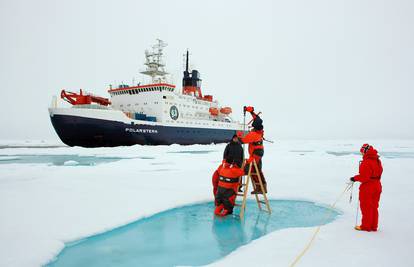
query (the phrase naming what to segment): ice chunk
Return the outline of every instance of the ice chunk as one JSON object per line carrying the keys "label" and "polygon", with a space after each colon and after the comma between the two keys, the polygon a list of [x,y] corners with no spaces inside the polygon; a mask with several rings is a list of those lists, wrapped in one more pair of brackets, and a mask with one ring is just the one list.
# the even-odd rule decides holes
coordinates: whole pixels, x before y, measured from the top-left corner
{"label": "ice chunk", "polygon": [[73,160],[70,160],[66,161],[62,164],[65,166],[74,166],[79,165],[79,162]]}

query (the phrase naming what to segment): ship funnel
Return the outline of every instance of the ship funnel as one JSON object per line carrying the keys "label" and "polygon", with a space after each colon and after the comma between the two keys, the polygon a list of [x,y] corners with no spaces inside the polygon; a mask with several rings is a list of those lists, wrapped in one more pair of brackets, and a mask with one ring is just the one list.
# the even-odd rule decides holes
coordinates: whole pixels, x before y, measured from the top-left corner
{"label": "ship funnel", "polygon": [[187,49],[186,56],[186,68],[183,74],[183,89],[182,93],[188,95],[193,95],[199,98],[203,98],[201,91],[201,84],[200,73],[196,70],[192,70],[190,74],[189,69],[189,52]]}

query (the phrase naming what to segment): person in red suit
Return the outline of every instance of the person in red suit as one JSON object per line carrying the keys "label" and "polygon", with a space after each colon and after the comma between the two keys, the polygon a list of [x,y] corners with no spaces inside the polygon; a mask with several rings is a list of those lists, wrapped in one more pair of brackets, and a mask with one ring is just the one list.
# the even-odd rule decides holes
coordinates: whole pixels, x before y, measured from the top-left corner
{"label": "person in red suit", "polygon": [[360,163],[359,170],[359,174],[349,179],[353,182],[361,182],[359,190],[360,207],[362,214],[362,222],[360,226],[355,226],[355,230],[366,231],[377,231],[378,227],[378,210],[381,192],[382,192],[381,178],[383,170],[382,164],[379,158],[378,152],[370,144],[365,144],[361,147],[360,151],[363,156],[363,159]]}
{"label": "person in red suit", "polygon": [[[254,160],[256,161],[262,180],[264,188],[267,194],[267,184],[264,176],[262,170],[262,158],[264,154],[264,148],[263,143],[264,137],[263,122],[261,118],[254,112],[254,108],[250,106],[244,108],[244,110],[252,115],[253,120],[252,125],[253,129],[244,136],[242,131],[236,132],[241,142],[242,143],[249,144],[248,148],[249,156],[246,162],[245,169],[246,175],[250,164]],[[250,193],[254,194],[261,194],[262,192],[260,186],[256,186],[256,190],[255,190]],[[257,175],[252,175],[252,178],[255,183],[259,183]],[[252,172],[255,172],[255,169],[252,165]]]}

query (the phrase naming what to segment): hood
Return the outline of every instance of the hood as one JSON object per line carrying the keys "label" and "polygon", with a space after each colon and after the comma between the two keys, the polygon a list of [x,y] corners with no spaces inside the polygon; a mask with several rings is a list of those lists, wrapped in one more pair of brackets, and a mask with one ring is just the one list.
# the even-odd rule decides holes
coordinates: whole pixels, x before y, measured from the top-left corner
{"label": "hood", "polygon": [[368,148],[368,151],[363,155],[363,159],[378,159],[379,157],[377,150],[375,149],[371,146],[369,150]]}
{"label": "hood", "polygon": [[240,144],[240,141],[233,141],[233,139],[228,143],[233,145]]}
{"label": "hood", "polygon": [[256,116],[252,124],[252,127],[257,130],[263,130],[263,120],[258,116]]}

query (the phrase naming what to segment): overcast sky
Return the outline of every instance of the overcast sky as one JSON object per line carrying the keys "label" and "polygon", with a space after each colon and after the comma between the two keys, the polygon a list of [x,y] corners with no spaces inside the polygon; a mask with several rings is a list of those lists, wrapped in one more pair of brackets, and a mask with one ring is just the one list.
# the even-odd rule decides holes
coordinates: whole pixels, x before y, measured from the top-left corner
{"label": "overcast sky", "polygon": [[212,94],[223,104],[232,106],[236,112],[235,117],[241,119],[241,106],[252,105],[262,112],[268,139],[347,139],[414,138],[414,1],[350,0],[256,1],[135,1],[104,1],[56,0],[42,1],[0,0],[0,112],[0,139],[53,139],[57,137],[51,125],[47,109],[53,95],[58,95],[61,89],[77,90],[81,88],[107,97],[108,84],[142,78],[139,73],[144,59],[144,50],[151,46],[158,37],[170,44],[165,50],[168,70],[172,73],[176,84],[181,87],[183,54],[188,47],[191,53],[191,65],[200,71],[203,81],[203,93]]}

